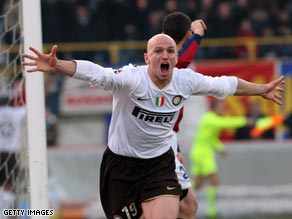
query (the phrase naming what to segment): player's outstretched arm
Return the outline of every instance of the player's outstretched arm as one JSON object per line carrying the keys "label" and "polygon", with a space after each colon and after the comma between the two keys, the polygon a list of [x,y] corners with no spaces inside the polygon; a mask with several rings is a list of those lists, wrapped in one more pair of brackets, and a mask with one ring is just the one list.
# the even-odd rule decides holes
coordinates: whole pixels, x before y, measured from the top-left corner
{"label": "player's outstretched arm", "polygon": [[23,54],[22,57],[31,60],[22,62],[22,65],[27,66],[31,66],[32,68],[26,71],[30,73],[38,71],[47,72],[52,72],[64,74],[69,76],[73,76],[76,71],[76,63],[73,61],[69,61],[61,60],[57,59],[56,53],[57,51],[58,46],[54,45],[51,50],[50,54],[45,54],[32,47],[28,48],[36,55]]}
{"label": "player's outstretched arm", "polygon": [[235,93],[235,95],[240,96],[260,96],[264,98],[264,99],[271,100],[276,103],[280,105],[283,105],[282,98],[281,92],[282,94],[284,90],[280,85],[283,85],[285,82],[284,76],[281,76],[281,77],[273,81],[266,84],[259,84],[253,83],[240,79],[238,79],[238,84],[237,89]]}

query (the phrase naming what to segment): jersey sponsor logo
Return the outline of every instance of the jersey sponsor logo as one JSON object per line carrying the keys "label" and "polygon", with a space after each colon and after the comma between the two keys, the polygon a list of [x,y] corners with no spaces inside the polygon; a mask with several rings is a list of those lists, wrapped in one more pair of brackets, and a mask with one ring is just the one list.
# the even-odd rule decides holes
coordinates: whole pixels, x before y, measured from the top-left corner
{"label": "jersey sponsor logo", "polygon": [[177,188],[178,187],[174,187],[168,186],[165,188],[170,191],[171,190],[173,190]]}
{"label": "jersey sponsor logo", "polygon": [[155,100],[155,105],[158,107],[162,107],[163,106],[165,101],[165,97],[163,96],[159,97],[156,97]]}
{"label": "jersey sponsor logo", "polygon": [[136,106],[133,110],[131,114],[141,120],[148,122],[166,123],[168,123],[172,121],[175,115],[175,112],[165,113],[159,113],[146,110]]}
{"label": "jersey sponsor logo", "polygon": [[183,98],[181,95],[177,95],[173,97],[172,101],[173,105],[175,105],[176,106],[180,104]]}

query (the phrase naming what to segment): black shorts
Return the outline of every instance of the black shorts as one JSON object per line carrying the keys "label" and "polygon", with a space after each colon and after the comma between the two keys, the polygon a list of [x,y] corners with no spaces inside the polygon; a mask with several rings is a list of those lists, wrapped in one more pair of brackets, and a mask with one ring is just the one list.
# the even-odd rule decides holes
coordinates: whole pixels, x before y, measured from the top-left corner
{"label": "black shorts", "polygon": [[107,148],[103,156],[100,173],[100,192],[101,202],[107,218],[121,219],[124,218],[138,219],[142,214],[141,202],[163,195],[170,195],[179,196],[182,194],[180,185],[178,182],[175,170],[174,154],[172,149],[158,157],[149,159],[142,159],[127,157],[115,154]]}
{"label": "black shorts", "polygon": [[188,192],[189,189],[183,189],[182,191],[182,195],[180,196],[180,200],[182,200],[187,196]]}

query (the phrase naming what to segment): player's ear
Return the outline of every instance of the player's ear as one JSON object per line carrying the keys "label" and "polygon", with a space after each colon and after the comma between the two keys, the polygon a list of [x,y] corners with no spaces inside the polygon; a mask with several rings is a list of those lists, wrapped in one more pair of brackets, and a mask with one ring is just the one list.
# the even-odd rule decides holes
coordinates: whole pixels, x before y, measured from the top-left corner
{"label": "player's ear", "polygon": [[144,53],[144,59],[146,64],[149,64],[149,57],[147,53]]}

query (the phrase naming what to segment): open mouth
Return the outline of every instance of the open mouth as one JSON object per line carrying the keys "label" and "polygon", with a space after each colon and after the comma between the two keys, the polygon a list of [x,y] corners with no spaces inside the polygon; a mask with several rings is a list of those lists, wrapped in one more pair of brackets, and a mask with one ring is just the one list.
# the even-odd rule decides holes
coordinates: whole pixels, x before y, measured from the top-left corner
{"label": "open mouth", "polygon": [[161,66],[161,71],[163,72],[167,72],[169,68],[169,64],[167,63],[162,63]]}

